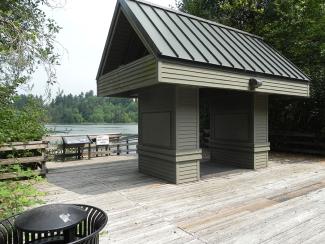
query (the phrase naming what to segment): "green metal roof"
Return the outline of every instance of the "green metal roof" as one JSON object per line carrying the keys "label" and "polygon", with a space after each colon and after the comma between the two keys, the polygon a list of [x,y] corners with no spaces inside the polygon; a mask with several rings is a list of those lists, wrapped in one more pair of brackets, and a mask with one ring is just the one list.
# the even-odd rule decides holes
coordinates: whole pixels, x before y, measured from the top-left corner
{"label": "green metal roof", "polygon": [[157,56],[211,65],[229,69],[270,75],[298,80],[310,81],[308,77],[292,63],[282,55],[267,44],[259,37],[243,31],[226,26],[207,20],[173,10],[165,8],[140,0],[118,0],[123,12],[146,40],[152,51]]}

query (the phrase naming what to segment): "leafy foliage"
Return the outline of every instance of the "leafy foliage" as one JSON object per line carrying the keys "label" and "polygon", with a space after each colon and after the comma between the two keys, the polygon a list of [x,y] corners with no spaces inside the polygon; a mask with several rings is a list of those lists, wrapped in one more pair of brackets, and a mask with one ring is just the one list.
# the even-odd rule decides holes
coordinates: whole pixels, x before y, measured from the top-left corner
{"label": "leafy foliage", "polygon": [[[0,128],[0,143],[21,141],[25,141],[40,140],[46,132],[45,126],[44,126],[46,115],[45,111],[39,101],[35,99],[31,96],[27,96],[25,105],[20,108],[15,107],[13,103],[9,106],[0,107],[0,121],[2,126]],[[14,102],[19,103],[21,99],[19,96],[14,98]]]}
{"label": "leafy foliage", "polygon": [[212,20],[262,36],[266,42],[277,49],[302,69],[311,79],[311,99],[306,99],[286,98],[278,96],[270,96],[270,128],[292,131],[310,132],[318,134],[325,134],[325,19],[325,0],[252,0],[176,0],[177,7],[182,11]]}
{"label": "leafy foliage", "polygon": [[42,10],[45,5],[50,7],[50,1],[46,0],[4,0],[0,2],[0,108],[0,144],[5,142],[34,140],[39,139],[45,134],[44,123],[44,112],[41,108],[41,104],[29,97],[24,107],[17,109],[14,105],[17,100],[17,89],[27,84],[31,75],[39,65],[43,65],[48,75],[48,83],[55,83],[55,65],[58,64],[58,56],[55,52],[54,44],[56,35],[60,28],[55,23],[52,19],[46,17],[45,12]]}
{"label": "leafy foliage", "polygon": [[[2,0],[0,4],[0,64],[0,85],[6,84],[13,89],[22,84],[26,83],[38,65],[43,64],[48,76],[48,82],[51,83],[55,82],[55,71],[54,67],[58,62],[58,56],[54,51],[55,37],[59,30],[59,28],[53,20],[47,17],[41,7],[45,5],[50,6],[49,0]],[[3,95],[1,91],[0,95]]]}
{"label": "leafy foliage", "polygon": [[18,213],[22,211],[24,207],[31,206],[37,203],[41,203],[39,196],[44,194],[40,192],[34,187],[35,184],[42,180],[41,177],[35,175],[34,171],[24,169],[23,171],[19,164],[8,167],[0,167],[0,173],[9,173],[7,172],[16,173],[20,177],[22,176],[30,178],[28,181],[0,181],[0,219],[4,219],[8,217]]}
{"label": "leafy foliage", "polygon": [[[58,56],[55,51],[54,44],[56,35],[60,29],[52,19],[48,18],[43,10],[45,5],[50,6],[50,0],[1,0],[0,3],[0,116],[0,144],[8,142],[19,141],[36,140],[41,139],[45,132],[44,121],[44,111],[41,104],[32,97],[27,97],[24,107],[17,108],[14,104],[20,101],[16,95],[17,89],[27,85],[30,78],[34,71],[41,65],[44,67],[48,78],[47,82],[52,85],[56,80],[55,71],[55,67],[58,63]],[[39,194],[37,190],[33,187],[33,183],[39,179],[36,177],[32,180],[23,182],[15,181],[10,181],[0,182],[0,218],[7,217],[20,211],[26,206],[30,206],[36,202],[35,196]],[[31,176],[32,172],[29,170],[23,170],[18,164],[13,166],[0,166],[0,174],[4,173],[13,172],[25,176]],[[24,152],[27,154],[31,152]]]}

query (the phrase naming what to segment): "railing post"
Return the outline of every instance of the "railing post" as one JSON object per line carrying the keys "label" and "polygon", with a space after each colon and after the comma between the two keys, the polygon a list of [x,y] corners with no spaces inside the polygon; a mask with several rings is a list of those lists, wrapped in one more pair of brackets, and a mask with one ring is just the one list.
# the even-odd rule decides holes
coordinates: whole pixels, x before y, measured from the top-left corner
{"label": "railing post", "polygon": [[120,155],[120,144],[117,144],[117,155]]}
{"label": "railing post", "polygon": [[127,137],[126,142],[126,153],[129,154],[129,140]]}

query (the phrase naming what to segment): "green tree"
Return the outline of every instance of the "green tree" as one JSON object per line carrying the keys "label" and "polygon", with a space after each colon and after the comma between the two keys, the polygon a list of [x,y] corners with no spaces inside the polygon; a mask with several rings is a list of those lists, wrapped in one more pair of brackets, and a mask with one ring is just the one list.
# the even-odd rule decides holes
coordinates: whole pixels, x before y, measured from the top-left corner
{"label": "green tree", "polygon": [[[47,82],[51,84],[55,82],[55,65],[58,64],[58,55],[54,52],[55,35],[60,30],[53,20],[47,17],[42,9],[44,5],[49,6],[50,2],[47,0],[1,0],[0,3],[0,144],[7,142],[35,140],[41,139],[45,132],[44,122],[45,116],[43,103],[39,98],[35,98],[31,96],[25,96],[17,97],[17,88],[23,85],[26,85],[37,67],[43,65],[48,76]],[[21,211],[25,207],[36,203],[39,194],[36,188],[34,188],[31,180],[25,182],[13,181],[8,181],[0,182],[0,219]],[[19,174],[32,176],[30,172],[23,170],[18,164],[11,166],[0,166],[0,173],[13,171]],[[5,157],[9,155],[0,155]]]}
{"label": "green tree", "polygon": [[137,113],[138,111],[137,102],[132,99],[120,98],[112,98],[98,97],[94,95],[93,90],[79,95],[70,95],[72,94],[65,95],[61,92],[45,107],[48,112],[48,117],[50,122],[55,123],[80,123],[84,122],[89,123],[120,123],[137,122]]}
{"label": "green tree", "polygon": [[[35,70],[38,66],[43,65],[47,73],[48,77],[47,83],[51,84],[55,82],[55,67],[58,63],[58,56],[55,52],[54,46],[55,38],[59,28],[52,19],[46,17],[45,13],[42,9],[44,5],[50,6],[49,0],[2,0],[0,3],[0,98],[0,134],[1,136],[0,143],[8,141],[17,140],[40,139],[45,130],[41,128],[44,122],[41,118],[42,111],[42,107],[38,108],[39,103],[29,98],[27,106],[22,109],[14,106],[18,87],[27,84]],[[25,128],[26,130],[20,129]]]}
{"label": "green tree", "polygon": [[47,18],[45,13],[42,9],[42,5],[51,6],[51,2],[47,0],[2,0],[0,4],[0,33],[1,38],[0,45],[0,80],[1,84],[7,84],[14,88],[18,85],[26,83],[37,67],[42,64],[47,72],[48,76],[48,82],[51,83],[55,82],[55,65],[58,64],[58,56],[54,51],[55,38],[60,28],[56,24],[53,19]]}

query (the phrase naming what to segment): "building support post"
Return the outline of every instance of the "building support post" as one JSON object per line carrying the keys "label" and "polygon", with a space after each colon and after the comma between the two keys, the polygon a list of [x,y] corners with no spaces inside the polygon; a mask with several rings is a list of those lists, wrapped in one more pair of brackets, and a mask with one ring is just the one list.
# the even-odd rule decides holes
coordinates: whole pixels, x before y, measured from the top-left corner
{"label": "building support post", "polygon": [[211,160],[217,163],[221,163],[246,168],[255,169],[267,167],[269,146],[268,137],[268,96],[263,94],[235,92],[223,91],[209,94],[211,103],[210,112],[210,138]]}
{"label": "building support post", "polygon": [[139,171],[143,173],[163,179],[176,184],[200,180],[200,167],[201,151],[199,147],[199,123],[198,88],[168,85],[160,85],[152,87],[146,89],[139,94],[139,143],[138,147],[139,161]]}

